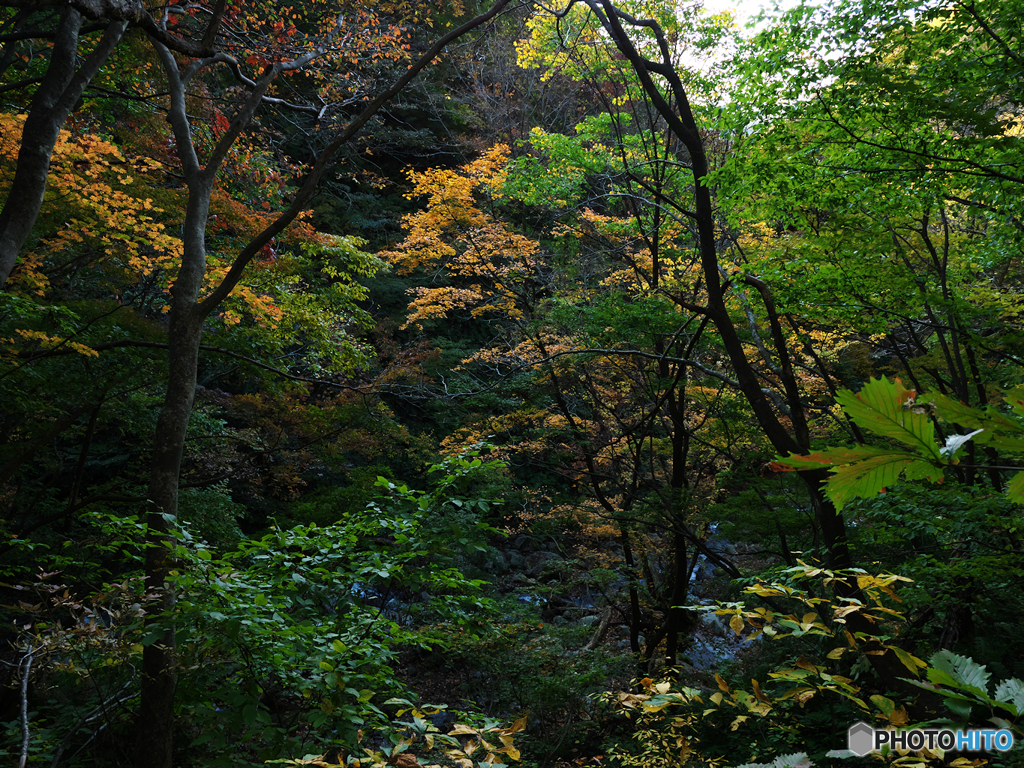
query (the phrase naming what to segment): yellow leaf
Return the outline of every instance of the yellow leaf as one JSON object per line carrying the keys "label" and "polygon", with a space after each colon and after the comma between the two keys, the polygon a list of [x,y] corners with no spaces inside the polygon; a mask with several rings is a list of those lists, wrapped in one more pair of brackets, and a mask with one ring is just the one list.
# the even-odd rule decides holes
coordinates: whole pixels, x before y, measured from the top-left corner
{"label": "yellow leaf", "polygon": [[744,623],[743,618],[738,614],[734,614],[730,622],[730,627],[736,635],[742,634]]}
{"label": "yellow leaf", "polygon": [[919,674],[918,669],[927,666],[924,661],[898,647],[893,647],[894,652],[902,663],[912,672],[917,676]]}
{"label": "yellow leaf", "polygon": [[732,731],[736,731],[741,724],[749,719],[749,716],[737,716],[731,724],[730,729]]}

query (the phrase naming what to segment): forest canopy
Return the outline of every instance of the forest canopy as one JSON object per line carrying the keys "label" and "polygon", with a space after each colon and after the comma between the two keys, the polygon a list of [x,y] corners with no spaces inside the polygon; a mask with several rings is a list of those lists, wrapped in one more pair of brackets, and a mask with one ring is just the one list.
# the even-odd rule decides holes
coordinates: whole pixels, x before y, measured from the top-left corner
{"label": "forest canopy", "polygon": [[1024,742],[1022,556],[1024,457],[1024,4],[1017,0],[808,0],[738,26],[734,13],[663,0],[289,1],[0,0],[0,721],[0,753],[23,766],[349,765],[354,766],[606,766],[1021,765],[1020,748],[967,751],[927,746],[860,754],[848,727],[987,729]]}

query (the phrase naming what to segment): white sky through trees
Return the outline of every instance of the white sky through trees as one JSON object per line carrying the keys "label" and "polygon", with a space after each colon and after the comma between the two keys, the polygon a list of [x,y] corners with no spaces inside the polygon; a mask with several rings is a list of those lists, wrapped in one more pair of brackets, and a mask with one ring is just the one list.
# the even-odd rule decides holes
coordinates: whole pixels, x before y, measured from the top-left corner
{"label": "white sky through trees", "polygon": [[745,25],[761,11],[770,11],[774,6],[784,11],[798,4],[799,0],[704,0],[704,6],[708,11],[716,13],[726,10],[730,10],[734,12],[738,24],[745,34],[749,34],[753,30],[746,30]]}

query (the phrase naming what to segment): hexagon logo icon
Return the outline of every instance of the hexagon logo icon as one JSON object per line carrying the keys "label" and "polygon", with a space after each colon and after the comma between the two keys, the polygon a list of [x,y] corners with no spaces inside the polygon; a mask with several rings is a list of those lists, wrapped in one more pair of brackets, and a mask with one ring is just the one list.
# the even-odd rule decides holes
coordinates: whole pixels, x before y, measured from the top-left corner
{"label": "hexagon logo icon", "polygon": [[858,756],[865,756],[873,750],[874,744],[874,728],[870,725],[862,721],[859,721],[848,728],[848,750]]}

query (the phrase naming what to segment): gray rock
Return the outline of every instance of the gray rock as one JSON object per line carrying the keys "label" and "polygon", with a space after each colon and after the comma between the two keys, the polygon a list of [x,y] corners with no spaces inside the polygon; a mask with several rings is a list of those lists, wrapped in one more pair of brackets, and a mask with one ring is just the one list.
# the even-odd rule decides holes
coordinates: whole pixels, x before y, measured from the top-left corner
{"label": "gray rock", "polygon": [[535,578],[541,575],[544,571],[549,569],[551,563],[558,562],[562,562],[562,558],[558,555],[552,552],[538,552],[534,557],[536,561],[534,565],[529,571],[529,575]]}
{"label": "gray rock", "polygon": [[485,570],[496,573],[506,573],[509,569],[509,563],[501,552],[495,551],[488,557],[487,561],[484,565]]}
{"label": "gray rock", "polygon": [[539,561],[548,561],[557,560],[561,561],[563,558],[558,554],[554,552],[545,551],[542,551],[535,553],[534,558]]}
{"label": "gray rock", "polygon": [[708,630],[714,634],[724,635],[728,635],[729,631],[722,617],[712,612],[702,612],[700,618],[701,622]]}
{"label": "gray rock", "polygon": [[444,733],[453,728],[457,720],[457,716],[453,713],[445,711],[441,711],[433,715],[428,716],[428,718],[434,726],[438,728],[440,732]]}

